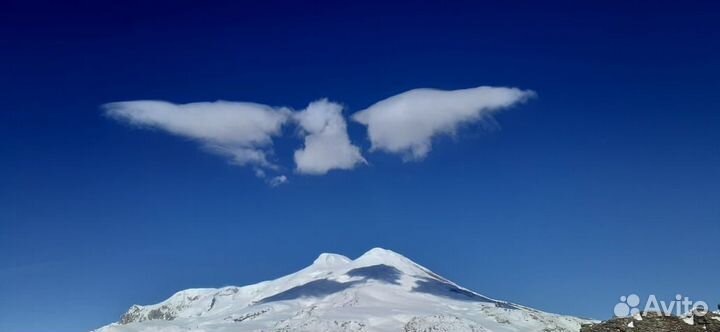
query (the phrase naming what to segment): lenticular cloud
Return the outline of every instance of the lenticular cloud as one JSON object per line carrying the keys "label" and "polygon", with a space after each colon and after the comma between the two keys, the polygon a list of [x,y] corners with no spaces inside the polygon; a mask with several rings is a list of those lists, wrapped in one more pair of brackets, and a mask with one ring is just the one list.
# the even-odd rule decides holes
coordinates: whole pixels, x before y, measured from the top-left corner
{"label": "lenticular cloud", "polygon": [[[342,105],[325,99],[321,99],[311,103],[304,110],[294,111],[286,107],[274,107],[257,103],[224,101],[178,104],[162,101],[141,100],[110,103],[103,106],[108,116],[119,121],[146,128],[156,129],[199,142],[205,150],[226,156],[236,165],[252,167],[258,177],[264,179],[271,186],[278,186],[290,181],[281,173],[289,168],[269,159],[273,154],[273,139],[280,136],[285,125],[295,125],[305,144],[294,151],[295,172],[301,174],[322,175],[334,170],[348,170],[367,163],[359,147],[353,144],[348,133]],[[533,91],[502,87],[479,87],[468,89],[448,91],[430,89],[415,89],[384,99],[353,115],[352,119],[366,126],[372,149],[401,155],[407,160],[418,160],[424,158],[431,150],[433,138],[455,132],[460,125],[480,121],[498,111],[522,102],[535,95]],[[275,174],[265,174],[268,169]]]}
{"label": "lenticular cloud", "polygon": [[288,121],[291,111],[286,108],[279,108],[253,103],[220,101],[177,104],[161,101],[129,101],[104,104],[108,116],[137,126],[155,128],[177,135],[193,139],[201,143],[207,150],[228,156],[237,165],[252,165],[270,168],[277,168],[274,164],[267,160],[268,153],[272,151],[272,137],[280,134],[282,126]]}
{"label": "lenticular cloud", "polygon": [[514,88],[484,86],[475,88],[448,91],[432,89],[414,89],[388,98],[378,102],[364,110],[355,113],[352,118],[356,121],[367,126],[372,149],[401,154],[407,159],[423,159],[431,149],[433,137],[444,134],[452,134],[461,124],[479,121],[495,112],[509,107],[526,100],[534,95],[533,91]]}

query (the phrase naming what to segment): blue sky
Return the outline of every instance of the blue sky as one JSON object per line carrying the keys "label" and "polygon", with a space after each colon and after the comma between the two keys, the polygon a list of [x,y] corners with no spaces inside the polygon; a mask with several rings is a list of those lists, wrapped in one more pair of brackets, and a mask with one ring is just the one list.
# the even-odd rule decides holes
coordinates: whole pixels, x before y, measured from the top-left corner
{"label": "blue sky", "polygon": [[[249,284],[293,272],[308,264],[321,252],[337,252],[354,258],[375,245],[395,250],[460,284],[484,294],[559,313],[607,319],[620,295],[636,293],[668,298],[679,293],[717,305],[720,294],[714,278],[720,273],[718,242],[720,232],[720,24],[717,5],[695,1],[642,3],[568,2],[499,4],[494,2],[339,3],[229,2],[97,2],[57,3],[5,1],[0,14],[0,216],[0,331],[85,331],[116,320],[132,304],[156,303],[183,288]],[[348,119],[349,140],[360,148],[368,164],[319,176],[292,173],[293,152],[303,144],[291,126],[272,145],[277,162],[289,168],[290,183],[274,188],[257,179],[251,167],[235,167],[225,158],[202,150],[195,141],[156,130],[143,130],[104,116],[101,106],[114,101],[156,99],[179,103],[220,100],[243,101],[302,109],[311,101],[326,97],[343,104],[347,116],[388,97],[415,88],[460,89],[484,85],[532,89],[538,96],[493,116],[495,125],[464,124],[454,136],[436,136],[425,159],[405,163],[399,155],[370,150],[366,127]]]}

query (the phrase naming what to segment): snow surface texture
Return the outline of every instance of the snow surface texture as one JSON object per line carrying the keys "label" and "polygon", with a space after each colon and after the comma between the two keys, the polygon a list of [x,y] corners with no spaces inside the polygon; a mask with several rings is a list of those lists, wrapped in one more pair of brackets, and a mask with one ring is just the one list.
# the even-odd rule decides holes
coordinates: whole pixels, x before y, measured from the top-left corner
{"label": "snow surface texture", "polygon": [[442,332],[457,332],[580,331],[580,325],[589,321],[573,317],[550,314],[515,304],[490,298],[461,287],[402,256],[389,250],[374,248],[355,260],[336,254],[322,254],[309,266],[297,272],[277,279],[243,287],[225,287],[217,289],[191,289],[180,291],[161,303],[143,306],[133,305],[119,322],[100,328],[96,332],[206,331],[211,332],[241,331],[290,332]]}

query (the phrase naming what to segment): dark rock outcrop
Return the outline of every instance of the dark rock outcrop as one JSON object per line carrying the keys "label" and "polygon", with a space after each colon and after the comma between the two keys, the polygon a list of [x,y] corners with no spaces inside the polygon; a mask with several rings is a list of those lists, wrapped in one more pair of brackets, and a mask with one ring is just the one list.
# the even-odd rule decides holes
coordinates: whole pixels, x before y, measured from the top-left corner
{"label": "dark rock outcrop", "polygon": [[655,314],[648,314],[642,317],[642,321],[632,318],[615,318],[601,323],[595,324],[583,325],[580,332],[720,332],[720,315],[713,313],[709,313],[702,317],[694,317],[695,324],[689,324],[680,317],[672,316],[666,316]]}

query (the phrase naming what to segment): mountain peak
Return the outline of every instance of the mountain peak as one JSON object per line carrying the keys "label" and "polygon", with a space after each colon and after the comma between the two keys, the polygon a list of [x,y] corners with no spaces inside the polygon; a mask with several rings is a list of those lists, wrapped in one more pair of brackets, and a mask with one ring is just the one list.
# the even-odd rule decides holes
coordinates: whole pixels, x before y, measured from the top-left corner
{"label": "mountain peak", "polygon": [[313,263],[313,265],[333,266],[350,263],[352,260],[345,256],[337,254],[329,253],[322,253],[317,257]]}
{"label": "mountain peak", "polygon": [[394,267],[405,273],[416,275],[417,274],[425,274],[427,270],[411,260],[400,254],[393,251],[377,247],[368,251],[353,261],[356,266],[385,265]]}
{"label": "mountain peak", "polygon": [[242,287],[229,286],[217,289],[190,289],[179,292],[160,303],[142,306],[132,306],[118,323],[109,324],[95,332],[136,332],[193,330],[200,325],[208,332],[235,331],[287,331],[348,332],[371,331],[385,332],[406,331],[491,331],[502,332],[578,331],[585,320],[548,314],[535,310],[488,298],[463,288],[435,274],[400,254],[383,248],[373,248],[354,260],[338,254],[324,253],[318,256],[312,265],[294,273],[276,279]]}
{"label": "mountain peak", "polygon": [[369,250],[363,254],[360,258],[365,257],[376,257],[380,258],[385,257],[399,257],[407,260],[407,258],[402,255],[391,250],[385,249],[380,247],[376,247]]}

